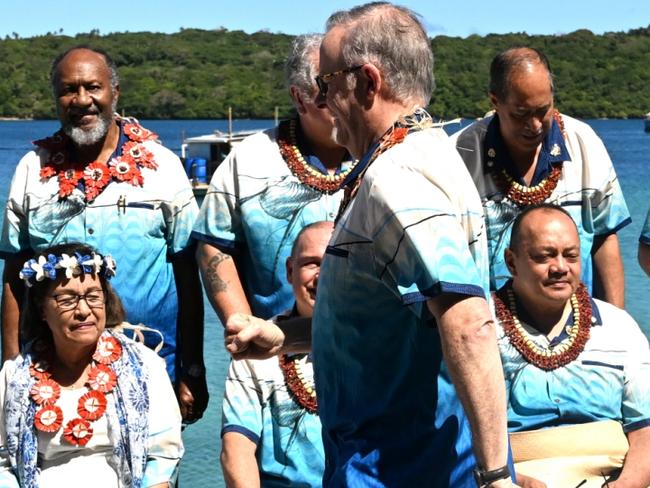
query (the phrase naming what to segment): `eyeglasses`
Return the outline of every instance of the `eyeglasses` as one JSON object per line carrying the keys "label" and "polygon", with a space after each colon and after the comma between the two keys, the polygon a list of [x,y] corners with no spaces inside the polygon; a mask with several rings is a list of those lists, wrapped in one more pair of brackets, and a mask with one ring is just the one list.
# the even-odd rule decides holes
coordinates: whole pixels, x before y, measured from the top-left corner
{"label": "eyeglasses", "polygon": [[315,79],[317,85],[321,96],[325,96],[328,91],[328,84],[331,80],[337,76],[353,72],[362,68],[364,65],[362,64],[325,74],[316,76]]}
{"label": "eyeglasses", "polygon": [[76,309],[81,299],[84,299],[88,307],[93,308],[102,308],[104,304],[104,296],[102,292],[98,291],[94,291],[84,295],[68,294],[53,295],[53,297],[61,311],[68,311]]}

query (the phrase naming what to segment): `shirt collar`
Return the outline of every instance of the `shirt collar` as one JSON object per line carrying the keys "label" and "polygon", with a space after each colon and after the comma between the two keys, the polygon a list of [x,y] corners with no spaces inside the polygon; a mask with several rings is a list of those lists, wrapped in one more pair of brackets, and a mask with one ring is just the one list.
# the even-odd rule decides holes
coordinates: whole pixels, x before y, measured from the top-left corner
{"label": "shirt collar", "polygon": [[346,177],[342,183],[341,187],[345,187],[356,180],[357,178],[368,165],[371,161],[373,154],[380,144],[381,138],[373,144],[358,162],[354,168]]}
{"label": "shirt collar", "polygon": [[[561,129],[557,121],[553,117],[550,129],[542,142],[541,148],[531,186],[537,185],[550,174],[553,164],[571,160]],[[489,122],[484,143],[484,149],[486,156],[485,172],[491,171],[495,167],[504,169],[514,178],[517,173],[504,140],[501,135],[498,114],[495,114]],[[521,184],[525,184],[522,178],[517,175],[516,180]]]}
{"label": "shirt collar", "polygon": [[432,127],[433,122],[431,116],[424,108],[418,107],[411,113],[405,116],[400,117],[392,126],[387,129],[385,133],[374,142],[358,162],[355,167],[345,179],[342,184],[342,187],[348,186],[352,182],[360,175],[371,162],[376,151],[387,133],[396,127],[403,127],[408,129],[409,133],[414,130],[420,130]]}
{"label": "shirt collar", "polygon": [[[572,310],[567,319],[565,326],[562,330],[561,333],[550,341],[550,346],[555,346],[565,340],[569,337],[567,329],[573,325],[574,319],[574,314]],[[598,308],[595,302],[592,297],[589,297],[592,309],[592,313],[591,326],[602,326],[602,319]]]}

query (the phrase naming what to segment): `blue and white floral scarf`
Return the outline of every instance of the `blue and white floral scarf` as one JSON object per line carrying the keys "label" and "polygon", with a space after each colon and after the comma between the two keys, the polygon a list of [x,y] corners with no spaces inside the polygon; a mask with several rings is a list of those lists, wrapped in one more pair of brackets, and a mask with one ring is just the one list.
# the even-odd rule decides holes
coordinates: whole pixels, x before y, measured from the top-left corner
{"label": "blue and white floral scarf", "polygon": [[[123,349],[122,356],[111,365],[117,376],[117,386],[107,397],[107,407],[108,435],[113,446],[113,452],[109,462],[118,475],[119,487],[141,488],[147,459],[148,417],[149,408],[148,373],[143,364],[141,353],[135,343],[123,335],[107,330],[102,335],[110,335],[119,340]],[[35,359],[29,343],[22,359],[16,364],[16,370],[9,383],[3,408],[5,414],[8,456],[13,470],[22,488],[38,488],[40,470],[37,464],[38,454],[38,438],[34,423],[34,415],[37,407],[30,399],[29,391],[36,380],[29,374],[29,367]]]}

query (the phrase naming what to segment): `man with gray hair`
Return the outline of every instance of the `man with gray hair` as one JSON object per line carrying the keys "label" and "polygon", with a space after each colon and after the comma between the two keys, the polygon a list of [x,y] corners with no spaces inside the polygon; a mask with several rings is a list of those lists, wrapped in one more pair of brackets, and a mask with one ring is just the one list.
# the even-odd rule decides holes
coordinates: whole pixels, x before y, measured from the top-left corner
{"label": "man with gray hair", "polygon": [[192,235],[199,241],[197,256],[207,295],[223,324],[233,312],[249,313],[267,320],[291,307],[293,296],[290,285],[283,278],[284,265],[296,236],[303,227],[315,221],[334,220],[341,198],[340,184],[353,167],[346,159],[347,151],[332,140],[333,119],[323,100],[314,100],[317,92],[314,80],[319,64],[320,35],[304,35],[296,37],[286,64],[286,83],[298,116],[280,123],[278,127],[252,135],[237,145],[214,173]]}
{"label": "man with gray hair", "polygon": [[[169,377],[176,383],[181,412],[186,422],[198,420],[207,406],[208,395],[203,366],[203,316],[202,297],[190,234],[198,209],[190,186],[178,157],[158,143],[156,135],[141,126],[135,119],[120,116],[115,113],[121,90],[115,64],[106,51],[88,46],[76,46],[60,54],[52,63],[51,82],[61,129],[51,136],[34,142],[36,148],[23,157],[16,169],[10,188],[0,243],[0,256],[6,260],[2,301],[2,342],[4,359],[15,357],[19,351],[20,300],[23,294],[17,268],[27,255],[59,243],[74,241],[83,242],[113,256],[120,266],[113,284],[123,303],[128,321],[134,324],[142,323],[160,332],[164,340],[160,355],[166,360]],[[144,335],[148,346],[160,344],[158,333]]]}
{"label": "man with gray hair", "polygon": [[[486,297],[489,284],[481,203],[463,163],[443,132],[435,128],[425,109],[433,87],[433,58],[429,40],[417,16],[407,9],[379,1],[334,14],[328,22],[320,53],[319,89],[335,118],[336,138],[360,162],[344,183],[348,190],[319,276],[319,291],[310,332],[326,457],[325,486],[416,486],[439,487],[511,486],[506,431],[506,396],[494,325]],[[234,316],[226,326],[226,347],[236,358],[297,350],[310,340],[293,324],[260,323],[248,317]]]}

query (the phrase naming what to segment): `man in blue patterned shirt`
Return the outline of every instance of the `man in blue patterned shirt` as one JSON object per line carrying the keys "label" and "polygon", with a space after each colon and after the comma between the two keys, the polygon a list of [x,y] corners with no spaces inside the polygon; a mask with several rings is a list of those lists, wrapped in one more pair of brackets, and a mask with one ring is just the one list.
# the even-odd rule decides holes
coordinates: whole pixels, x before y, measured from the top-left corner
{"label": "man in blue patterned shirt", "polygon": [[[120,296],[129,322],[148,326],[160,332],[164,340],[160,355],[166,360],[169,377],[176,383],[182,415],[187,422],[199,419],[207,406],[208,394],[203,363],[203,312],[201,288],[190,235],[198,210],[191,188],[177,156],[160,144],[156,136],[132,119],[115,114],[120,94],[120,84],[115,64],[106,52],[86,46],[77,46],[62,53],[52,62],[51,81],[61,128],[55,135],[33,143],[37,146],[22,158],[17,167],[10,187],[0,242],[0,258],[5,259],[4,291],[2,297],[2,342],[4,359],[15,357],[19,351],[19,317],[22,288],[17,269],[25,257],[57,243],[77,241],[92,245],[103,253],[111,255],[121,264],[113,285]],[[147,335],[147,345],[156,345],[161,341],[156,334]]]}
{"label": "man in blue patterned shirt", "polygon": [[[487,301],[488,271],[481,204],[473,184],[460,158],[442,130],[434,127],[425,109],[433,88],[433,57],[428,38],[416,14],[405,8],[378,1],[332,15],[321,48],[319,88],[335,118],[336,140],[360,161],[344,182],[347,194],[321,269],[312,333],[315,374],[327,464],[322,482],[326,486],[414,486],[441,487],[511,486],[507,452],[505,393],[493,323]],[[298,329],[237,318],[226,325],[226,345],[234,354],[281,351],[299,342]]]}
{"label": "man in blue patterned shirt", "polygon": [[[313,362],[310,354],[298,353],[261,360],[232,360],[226,381],[223,405],[221,462],[227,486],[244,488],[261,485],[267,488],[320,486],[325,463],[321,433],[322,429],[316,408],[317,402],[313,379]],[[332,222],[320,221],[304,227],[294,242],[291,254],[286,262],[287,280],[292,286],[295,303],[294,308],[272,319],[277,322],[293,317],[312,317],[315,302],[321,262],[333,228]]]}
{"label": "man in blue patterned shirt", "polygon": [[497,55],[492,62],[490,70],[490,97],[495,113],[454,134],[452,138],[474,181],[482,201],[487,231],[491,290],[497,289],[510,277],[504,261],[504,251],[508,245],[512,221],[523,208],[534,203],[549,202],[565,207],[576,221],[580,233],[583,280],[591,292],[593,283],[594,295],[620,307],[624,305],[624,277],[617,232],[631,221],[612,162],[601,140],[588,125],[556,111],[554,104],[554,86],[548,59],[541,51],[530,48],[511,48]]}
{"label": "man in blue patterned shirt", "polygon": [[650,442],[650,352],[648,341],[634,320],[624,311],[606,302],[590,298],[585,286],[581,284],[581,247],[576,224],[564,208],[548,204],[526,208],[513,222],[510,245],[505,254],[505,261],[513,277],[495,295],[495,307],[499,325],[498,338],[508,394],[508,420],[518,482],[523,486],[537,486],[525,476],[541,479],[548,486],[584,486],[602,486],[601,473],[609,478],[609,487],[638,487],[650,485],[650,464],[647,453]]}

